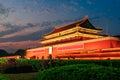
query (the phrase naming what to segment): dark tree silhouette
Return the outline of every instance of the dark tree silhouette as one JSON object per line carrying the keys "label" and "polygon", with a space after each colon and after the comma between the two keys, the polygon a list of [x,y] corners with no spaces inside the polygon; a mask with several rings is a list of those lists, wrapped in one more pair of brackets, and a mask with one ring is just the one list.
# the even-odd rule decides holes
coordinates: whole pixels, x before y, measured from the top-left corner
{"label": "dark tree silhouette", "polygon": [[16,55],[18,55],[22,57],[20,58],[24,58],[26,53],[26,50],[22,49],[20,49],[16,51],[15,54]]}
{"label": "dark tree silhouette", "polygon": [[8,52],[2,49],[0,49],[0,57],[7,56],[8,54]]}

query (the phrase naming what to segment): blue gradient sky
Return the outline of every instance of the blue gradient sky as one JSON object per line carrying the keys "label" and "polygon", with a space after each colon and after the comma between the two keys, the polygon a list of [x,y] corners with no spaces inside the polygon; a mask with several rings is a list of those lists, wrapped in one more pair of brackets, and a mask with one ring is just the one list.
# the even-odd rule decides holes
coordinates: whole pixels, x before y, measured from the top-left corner
{"label": "blue gradient sky", "polygon": [[7,50],[9,52],[13,52],[18,49],[21,48],[25,49],[27,48],[31,48],[39,46],[38,40],[42,38],[42,35],[51,31],[54,27],[59,26],[82,19],[84,16],[88,15],[90,20],[93,25],[104,30],[103,31],[102,33],[105,34],[106,32],[106,28],[108,28],[109,34],[110,35],[120,35],[120,11],[120,4],[119,6],[120,0],[0,0],[0,48],[3,49]]}

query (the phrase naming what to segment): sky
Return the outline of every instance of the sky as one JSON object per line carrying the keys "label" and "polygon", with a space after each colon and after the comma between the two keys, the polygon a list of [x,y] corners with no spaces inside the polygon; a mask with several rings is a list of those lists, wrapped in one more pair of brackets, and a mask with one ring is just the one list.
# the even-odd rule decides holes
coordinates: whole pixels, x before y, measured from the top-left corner
{"label": "sky", "polygon": [[0,0],[0,49],[3,49],[7,51],[8,52],[14,52],[19,49],[25,49],[39,47],[40,45],[39,41],[44,37],[41,37],[45,34],[49,33],[51,31],[56,27],[58,27],[78,20],[83,19],[83,17],[87,15],[88,16],[90,21],[95,27],[103,29],[104,30],[100,33],[103,34],[116,35],[120,35],[120,4],[119,6],[120,0]]}

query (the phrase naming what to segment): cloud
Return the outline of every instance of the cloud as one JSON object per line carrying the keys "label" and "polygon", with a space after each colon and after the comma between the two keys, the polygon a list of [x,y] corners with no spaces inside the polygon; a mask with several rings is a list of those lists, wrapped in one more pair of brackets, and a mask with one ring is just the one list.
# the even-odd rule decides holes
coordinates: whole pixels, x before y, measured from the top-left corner
{"label": "cloud", "polygon": [[0,49],[3,49],[9,52],[14,52],[19,49],[26,49],[30,48],[39,47],[40,45],[39,41],[37,40],[40,40],[42,38],[43,34],[46,34],[53,30],[53,27],[58,26],[60,26],[67,23],[72,22],[76,19],[72,19],[70,20],[64,20],[48,21],[44,22],[40,24],[35,24],[29,23],[25,25],[15,25],[8,23],[7,23],[3,25],[7,28],[14,28],[12,29],[7,31],[7,32],[9,31],[9,34],[7,33],[4,35],[0,37]]}
{"label": "cloud", "polygon": [[10,11],[14,12],[13,11],[13,9],[4,7],[2,3],[0,3],[0,15],[2,15],[6,17],[7,17]]}
{"label": "cloud", "polygon": [[[8,38],[6,39],[19,36],[25,36],[33,33],[44,29],[46,27],[41,27],[40,24],[35,24],[29,23],[25,25],[16,25],[9,23],[3,23],[5,24],[1,24],[0,29],[0,37],[1,39],[4,38]],[[47,24],[42,24],[43,26]],[[1,41],[2,40],[0,40],[0,41]]]}
{"label": "cloud", "polygon": [[[3,36],[7,36],[8,35],[13,36],[13,33],[16,33],[14,35],[18,32],[26,31],[26,27],[27,28],[31,30],[32,27],[35,27],[39,24],[35,24],[35,25],[31,23],[29,23],[25,25],[20,25],[19,23],[19,25],[8,23],[3,23],[5,24],[1,24],[0,28],[0,30],[1,28],[0,33],[1,38]],[[24,29],[25,29],[25,30],[24,31]]]}
{"label": "cloud", "polygon": [[[10,38],[20,36],[24,36],[32,34],[36,32],[41,31],[46,29],[51,28],[55,26],[58,26],[64,24],[68,22],[71,22],[73,20],[58,20],[54,21],[47,21],[40,23],[42,24],[38,23],[34,24],[32,23],[28,23],[25,25],[16,25],[8,23],[2,24],[3,26],[4,27],[0,26],[2,32],[3,31],[5,31],[0,34],[1,37],[0,38]],[[4,35],[1,35],[2,34]]]}
{"label": "cloud", "polygon": [[0,43],[0,49],[3,49],[9,52],[14,52],[19,49],[26,49],[38,47],[40,46],[39,41],[35,40],[37,41],[27,40],[26,41],[14,42],[10,42]]}
{"label": "cloud", "polygon": [[31,40],[37,40],[41,39],[43,35],[48,33],[52,31],[54,28],[55,27],[57,26],[58,27],[74,21],[79,19],[74,19],[64,20],[66,19],[62,20],[48,21],[47,21],[40,23],[33,23],[35,24],[31,23],[27,23],[26,25],[17,25],[9,23],[7,23],[3,24],[4,28],[5,26],[7,30],[8,27],[10,29],[2,32],[0,32],[0,42],[6,42],[10,41],[14,42],[18,41]]}
{"label": "cloud", "polygon": [[0,25],[0,32],[2,32],[10,30],[12,28],[8,28],[2,25]]}
{"label": "cloud", "polygon": [[0,38],[0,42],[4,42],[3,43],[11,41],[12,42],[24,41],[29,40],[33,40],[33,41],[42,39],[43,37],[42,38],[43,35],[48,33],[52,31],[54,29],[52,28],[47,28],[49,29],[45,29],[41,31],[38,31],[28,35],[19,36],[8,38]]}
{"label": "cloud", "polygon": [[43,30],[44,28],[45,27],[41,27],[37,26],[39,27],[31,27],[23,29],[23,30],[12,33],[1,37],[2,38],[9,38],[18,36],[22,36],[25,35],[23,36],[31,34],[40,30]]}
{"label": "cloud", "polygon": [[64,11],[72,11],[70,10],[74,11],[77,11],[77,8],[75,6],[77,5],[72,5],[63,3],[63,4],[60,5],[62,6]]}
{"label": "cloud", "polygon": [[76,0],[72,0],[69,2],[73,5],[77,5],[75,6],[79,5],[80,1],[80,0],[79,1],[79,2]]}
{"label": "cloud", "polygon": [[94,4],[91,0],[87,0],[87,4],[91,5]]}

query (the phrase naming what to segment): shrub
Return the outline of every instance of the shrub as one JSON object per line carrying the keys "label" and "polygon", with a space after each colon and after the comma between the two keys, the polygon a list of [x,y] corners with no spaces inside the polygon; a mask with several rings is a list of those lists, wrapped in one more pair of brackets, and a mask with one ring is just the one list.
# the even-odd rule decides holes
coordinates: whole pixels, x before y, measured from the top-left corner
{"label": "shrub", "polygon": [[4,64],[7,63],[8,59],[7,61],[7,58],[0,58],[0,64]]}
{"label": "shrub", "polygon": [[0,80],[10,80],[8,79],[0,74]]}
{"label": "shrub", "polygon": [[[52,63],[52,67],[63,66],[67,65],[80,64],[95,64],[105,66],[109,66],[119,68],[120,64],[120,60],[53,60]],[[48,66],[49,68],[49,65]]]}
{"label": "shrub", "polygon": [[33,69],[37,71],[41,69],[41,62],[43,61],[39,60],[36,60],[32,59],[34,60],[23,59],[19,59],[15,62],[18,63],[27,64],[32,65]]}
{"label": "shrub", "polygon": [[80,64],[95,64],[105,66],[109,66],[119,68],[120,64],[120,60],[95,60],[97,61],[93,60],[36,60],[32,59],[34,60],[22,59],[16,60],[17,63],[21,63],[28,64],[32,65],[33,69],[37,71],[42,70],[43,70],[55,67],[63,66],[67,65]]}
{"label": "shrub", "polygon": [[111,67],[107,67],[98,65],[90,64],[76,64],[78,65],[73,65],[58,67],[49,69],[39,72],[39,74],[37,76],[37,80],[120,80],[120,76],[119,72],[120,74],[120,69]]}
{"label": "shrub", "polygon": [[10,65],[5,65],[1,67],[1,73],[22,73],[35,72],[35,71],[32,66],[33,65],[25,64],[14,64]]}

